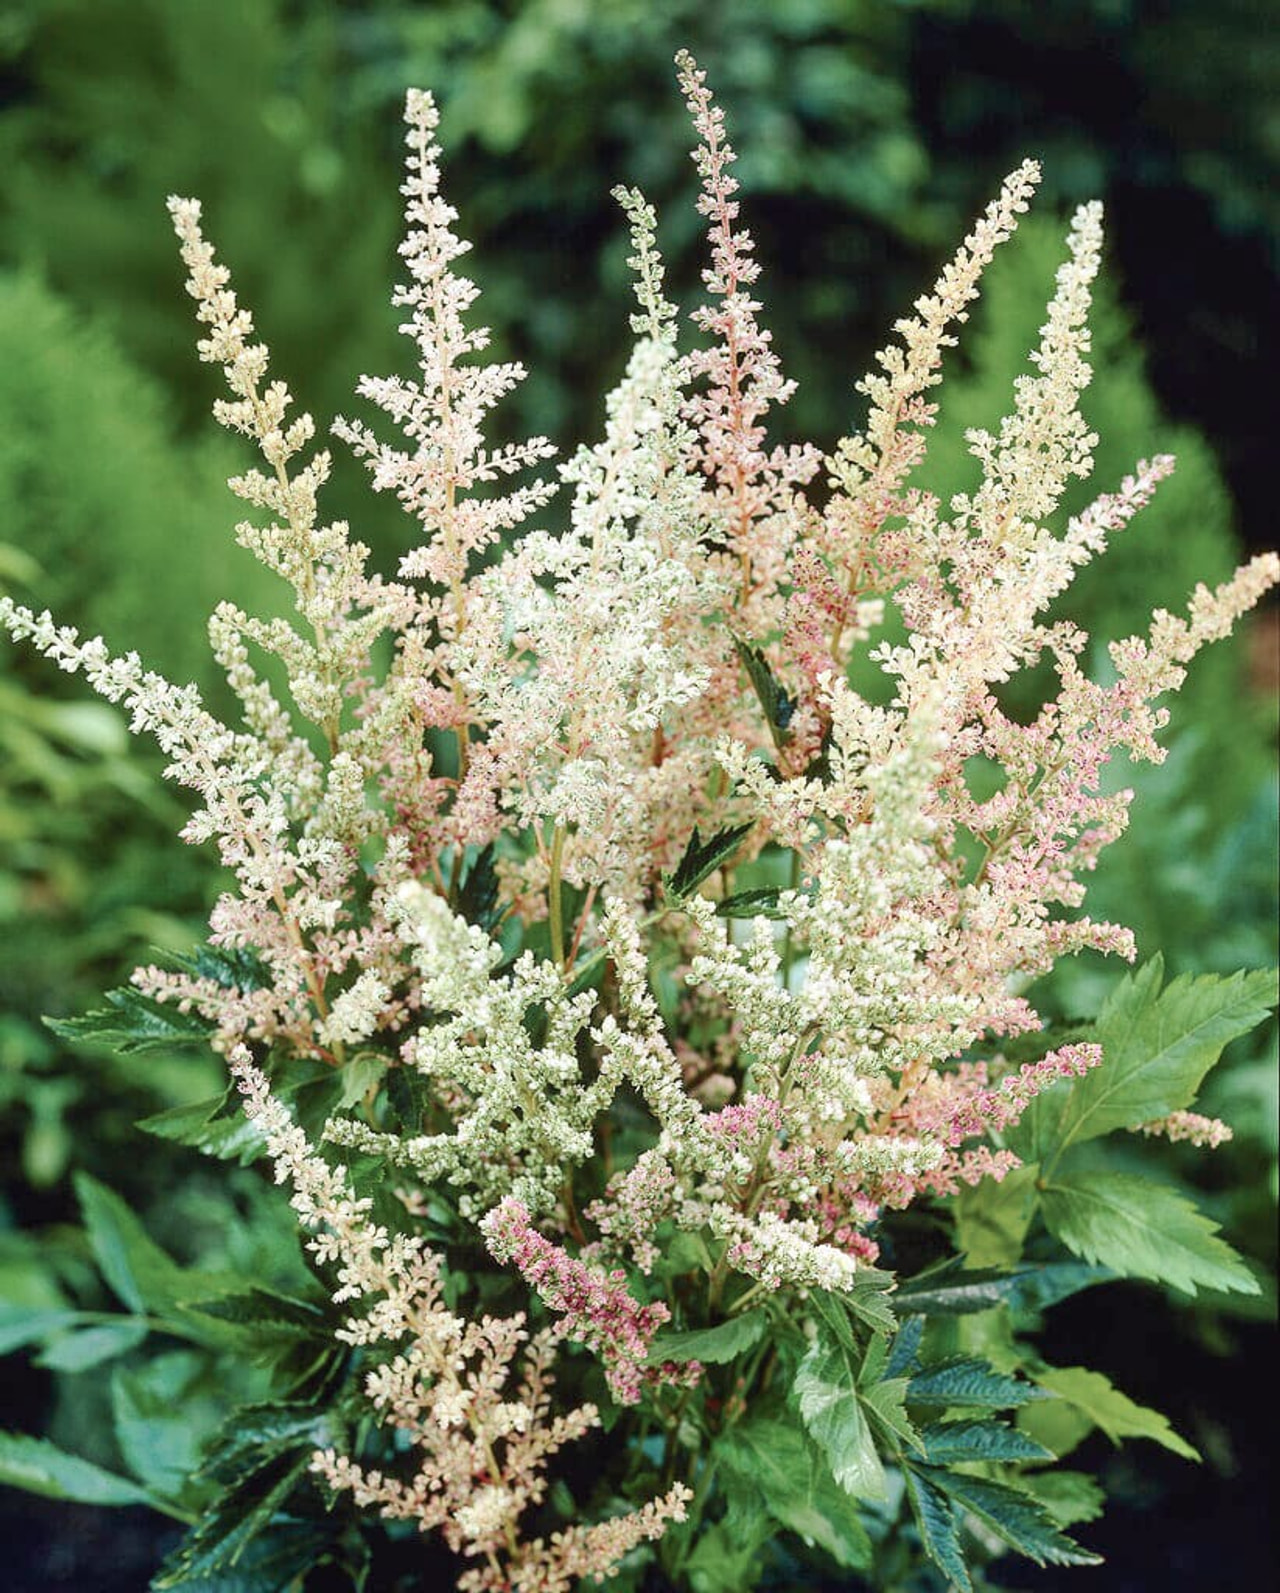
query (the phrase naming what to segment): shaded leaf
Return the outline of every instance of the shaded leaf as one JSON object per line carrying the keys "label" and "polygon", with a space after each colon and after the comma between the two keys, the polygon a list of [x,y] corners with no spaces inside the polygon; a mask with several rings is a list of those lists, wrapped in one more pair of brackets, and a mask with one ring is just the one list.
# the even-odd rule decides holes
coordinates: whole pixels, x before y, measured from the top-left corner
{"label": "shaded leaf", "polygon": [[947,1579],[949,1584],[963,1593],[972,1593],[972,1583],[961,1549],[954,1509],[946,1496],[929,1478],[912,1467],[907,1467],[904,1473],[907,1493],[925,1552]]}
{"label": "shaded leaf", "polygon": [[1010,1547],[1041,1565],[1088,1565],[1101,1563],[1100,1557],[1083,1549],[1059,1530],[1048,1513],[1038,1501],[1022,1491],[987,1479],[930,1466],[918,1468],[920,1474],[970,1512]]}
{"label": "shaded leaf", "polygon": [[725,1472],[741,1488],[757,1493],[774,1519],[809,1543],[822,1547],[841,1565],[851,1569],[868,1565],[872,1546],[852,1500],[839,1486],[800,1431],[785,1422],[763,1419],[741,1421],[717,1442],[715,1451]]}
{"label": "shaded leaf", "polygon": [[762,650],[747,644],[735,637],[734,644],[739,660],[744,668],[763,710],[775,747],[782,748],[786,743],[795,705],[786,690],[778,683]]}
{"label": "shaded leaf", "polygon": [[966,1269],[961,1258],[955,1258],[898,1286],[891,1303],[900,1316],[919,1314],[934,1316],[973,1314],[1002,1305],[1015,1309],[1042,1309],[1113,1276],[1108,1270],[1077,1263],[1024,1264],[1009,1270],[996,1268]]}
{"label": "shaded leaf", "polygon": [[50,1498],[98,1505],[125,1506],[150,1503],[146,1491],[133,1482],[62,1450],[46,1440],[18,1433],[0,1432],[0,1482]]}
{"label": "shaded leaf", "polygon": [[207,1506],[198,1521],[152,1583],[153,1590],[187,1587],[192,1581],[236,1565],[254,1539],[265,1533],[296,1489],[307,1480],[309,1453],[298,1457],[286,1456],[272,1461],[230,1487]]}
{"label": "shaded leaf", "polygon": [[733,893],[716,903],[715,911],[718,917],[737,919],[748,919],[758,917],[781,920],[786,916],[778,905],[781,887],[759,887]]}

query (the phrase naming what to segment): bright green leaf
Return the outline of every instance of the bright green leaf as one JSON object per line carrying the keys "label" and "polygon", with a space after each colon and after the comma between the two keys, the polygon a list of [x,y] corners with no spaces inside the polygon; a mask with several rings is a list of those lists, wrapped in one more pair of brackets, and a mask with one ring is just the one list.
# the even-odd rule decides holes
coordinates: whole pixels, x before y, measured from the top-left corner
{"label": "bright green leaf", "polygon": [[859,1361],[848,1347],[822,1329],[796,1371],[793,1388],[805,1426],[825,1456],[837,1482],[855,1498],[882,1499],[886,1497],[885,1473],[858,1396]]}
{"label": "bright green leaf", "polygon": [[46,1347],[37,1359],[37,1364],[44,1368],[65,1373],[80,1373],[126,1353],[140,1344],[148,1334],[146,1323],[122,1316],[118,1322],[96,1325],[60,1337]]}
{"label": "bright green leaf", "polygon": [[1259,1284],[1237,1254],[1217,1235],[1218,1225],[1197,1211],[1191,1203],[1167,1186],[1128,1174],[1087,1170],[1061,1172],[1042,1195],[1044,1217],[1050,1229],[1069,1249],[1086,1260],[1102,1264],[1123,1275],[1150,1279],[1194,1294],[1198,1286],[1252,1294],[1259,1294]]}
{"label": "bright green leaf", "polygon": [[1196,1450],[1173,1430],[1166,1417],[1154,1410],[1137,1404],[1113,1386],[1103,1374],[1081,1367],[1048,1369],[1034,1374],[1037,1382],[1088,1416],[1116,1444],[1127,1438],[1148,1438],[1188,1460],[1197,1461],[1201,1458]]}
{"label": "bright green leaf", "polygon": [[1036,1123],[1036,1133],[1054,1143],[1031,1148],[1034,1156],[1053,1148],[1058,1154],[1069,1145],[1160,1118],[1192,1105],[1204,1078],[1230,1041],[1250,1031],[1265,1019],[1278,1000],[1275,970],[1220,975],[1181,975],[1161,991],[1163,960],[1158,956],[1120,982],[1102,1009],[1091,1036],[1103,1047],[1104,1061],[1064,1092],[1054,1092],[1056,1123],[1044,1118]]}
{"label": "bright green leaf", "polygon": [[726,1364],[758,1343],[768,1323],[767,1313],[762,1310],[754,1310],[709,1328],[661,1334],[652,1341],[647,1360],[650,1365],[659,1365],[667,1361],[683,1362],[696,1360],[708,1364]]}

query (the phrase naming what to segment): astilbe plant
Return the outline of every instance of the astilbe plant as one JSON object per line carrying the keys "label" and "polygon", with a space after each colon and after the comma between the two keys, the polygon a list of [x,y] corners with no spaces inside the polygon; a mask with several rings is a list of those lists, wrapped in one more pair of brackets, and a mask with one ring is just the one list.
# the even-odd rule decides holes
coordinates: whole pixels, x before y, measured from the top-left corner
{"label": "astilbe plant", "polygon": [[[523,529],[553,496],[547,440],[490,446],[483,427],[523,370],[489,360],[439,174],[434,100],[409,93],[401,306],[420,369],[414,377],[363,377],[358,391],[387,418],[333,426],[419,526],[394,580],[369,572],[369,550],[318,508],[331,461],[277,379],[188,198],[169,201],[208,360],[226,375],[216,417],[261,454],[230,486],[250,510],[236,539],[292,588],[295,618],[258,619],[224,603],[209,622],[213,648],[244,711],[238,729],[142,665],[4,598],[3,623],[127,712],[198,801],[183,838],[215,844],[228,877],[200,957],[142,970],[116,1007],[207,1029],[338,1307],[327,1330],[341,1354],[300,1474],[221,1549],[198,1524],[191,1567],[227,1566],[320,1482],[336,1510],[443,1533],[464,1589],[551,1593],[585,1577],[631,1577],[656,1552],[671,1585],[751,1586],[784,1532],[871,1578],[893,1533],[964,1589],[1003,1543],[1055,1564],[1091,1559],[1060,1528],[1090,1513],[1045,1483],[1049,1447],[991,1414],[1069,1391],[1010,1334],[957,1336],[953,1316],[1041,1305],[1112,1272],[1252,1290],[1252,1276],[1178,1195],[1156,1194],[1149,1226],[1170,1225],[1164,1262],[1131,1243],[1100,1176],[1095,1211],[1057,1161],[1072,1142],[1123,1127],[1215,1144],[1227,1130],[1187,1111],[1221,1045],[1265,1010],[1262,983],[1129,981],[1095,1030],[1046,1036],[1027,989],[1062,956],[1087,948],[1135,957],[1127,930],[1080,915],[1084,877],[1127,824],[1130,793],[1103,782],[1114,754],[1160,761],[1161,695],[1280,575],[1269,553],[1112,648],[1106,680],[1082,672],[1086,635],[1044,612],[1156,491],[1174,461],[1146,460],[1057,532],[1052,515],[1069,480],[1089,473],[1087,309],[1102,245],[1100,206],[1077,211],[1037,348],[997,434],[971,433],[975,488],[944,505],[910,483],[925,454],[942,360],[1038,182],[1034,161],[1017,168],[862,382],[867,423],[831,451],[771,444],[769,426],[791,392],[765,327],[723,119],[692,59],[679,57],[711,250],[695,349],[682,353],[646,200],[619,188],[632,239],[636,348],[608,407],[603,439],[560,466],[568,529]],[[923,1200],[941,1217],[1009,1181],[1077,1261],[977,1269],[952,1260],[921,1278],[895,1260],[895,1213]],[[1005,713],[1001,683],[1048,656],[1058,687],[1029,723]],[[332,1075],[322,1132],[306,1132],[291,1101]],[[1133,1052],[1156,1008],[1197,1040]],[[847,683],[855,653],[878,668],[884,690],[868,697]],[[876,645],[886,602],[901,610],[906,641]],[[593,1443],[599,1490],[569,1457]],[[1143,1180],[1107,1174],[1141,1201]]]}

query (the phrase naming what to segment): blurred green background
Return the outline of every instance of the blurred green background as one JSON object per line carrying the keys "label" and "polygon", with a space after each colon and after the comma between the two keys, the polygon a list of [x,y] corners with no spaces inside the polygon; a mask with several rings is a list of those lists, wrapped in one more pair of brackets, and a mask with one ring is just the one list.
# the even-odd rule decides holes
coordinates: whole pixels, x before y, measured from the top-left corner
{"label": "blurred green background", "polygon": [[[1071,204],[1098,195],[1108,203],[1109,249],[1086,412],[1102,435],[1097,477],[1072,509],[1157,449],[1178,454],[1179,473],[1065,606],[1107,639],[1273,540],[1269,402],[1280,207],[1273,176],[1280,137],[1280,34],[1250,0],[594,0],[364,0],[9,0],[0,7],[0,583],[217,696],[202,624],[216,597],[269,606],[274,596],[230,538],[237,509],[222,481],[243,459],[207,418],[216,377],[201,365],[163,200],[174,190],[202,198],[208,228],[285,376],[321,422],[347,408],[359,373],[407,368],[388,298],[399,228],[400,101],[407,84],[431,87],[442,102],[446,176],[498,350],[527,362],[531,378],[500,411],[506,436],[545,431],[564,447],[593,434],[627,349],[626,244],[609,188],[638,182],[656,204],[675,285],[691,304],[700,264],[688,134],[670,62],[681,44],[698,54],[730,118],[747,214],[765,268],[760,290],[786,371],[801,383],[781,433],[830,445],[860,417],[852,382],[1010,167],[1030,153],[1046,167],[1039,212],[1001,258],[945,387],[938,443],[922,482],[945,495],[969,483],[963,428],[998,420],[1039,322]],[[216,884],[208,861],[173,840],[182,810],[114,713],[27,657],[0,646],[0,1295],[36,1298],[68,1256],[69,1172],[83,1167],[121,1189],[177,1251],[208,1258],[245,1239],[253,1180],[219,1182],[131,1128],[138,1116],[211,1093],[215,1064],[68,1053],[40,1018],[82,1011],[154,948],[189,945]],[[1275,611],[1202,661],[1176,712],[1169,763],[1139,773],[1138,823],[1098,870],[1093,908],[1135,924],[1144,956],[1163,946],[1173,971],[1261,966],[1276,960]],[[1188,1587],[1212,1564],[1214,1514],[1256,1543],[1260,1471],[1244,1368],[1266,1325],[1205,1306],[1148,1319],[1149,1290],[1116,1292],[1113,1373],[1129,1392],[1166,1408],[1210,1456],[1204,1473],[1161,1463],[1111,1475],[1126,1500],[1093,1590],[1141,1587],[1143,1509],[1159,1511]],[[1273,1033],[1221,1069],[1214,1107],[1236,1124],[1237,1140],[1215,1157],[1167,1152],[1169,1176],[1197,1183],[1245,1251],[1275,1275],[1276,1080]],[[332,503],[391,566],[407,531],[340,454]],[[92,1432],[91,1401],[73,1376],[25,1378],[13,1421]],[[61,1508],[61,1561],[35,1531],[30,1586],[86,1586],[76,1532],[100,1555],[102,1523]],[[1092,1010],[1116,970],[1084,960],[1056,975],[1043,1001],[1064,1016]],[[116,1538],[121,1589],[139,1586],[153,1560]]]}

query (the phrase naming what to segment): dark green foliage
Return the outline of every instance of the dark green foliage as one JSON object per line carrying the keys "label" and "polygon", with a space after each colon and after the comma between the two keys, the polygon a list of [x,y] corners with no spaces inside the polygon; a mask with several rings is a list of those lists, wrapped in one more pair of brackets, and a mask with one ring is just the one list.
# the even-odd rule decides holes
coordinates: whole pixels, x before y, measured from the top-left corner
{"label": "dark green foliage", "polygon": [[939,1364],[928,1366],[909,1380],[907,1395],[909,1403],[954,1408],[1005,1409],[1019,1406],[1047,1397],[1046,1392],[1020,1379],[998,1372],[980,1360],[969,1357],[959,1357]]}
{"label": "dark green foliage", "polygon": [[776,747],[782,749],[788,738],[788,728],[794,713],[795,704],[775,677],[762,649],[734,638],[737,654],[763,710],[766,724]]}
{"label": "dark green foliage", "polygon": [[729,863],[752,827],[749,823],[723,830],[703,842],[696,825],[679,864],[666,881],[667,891],[675,898],[687,897],[713,873]]}

